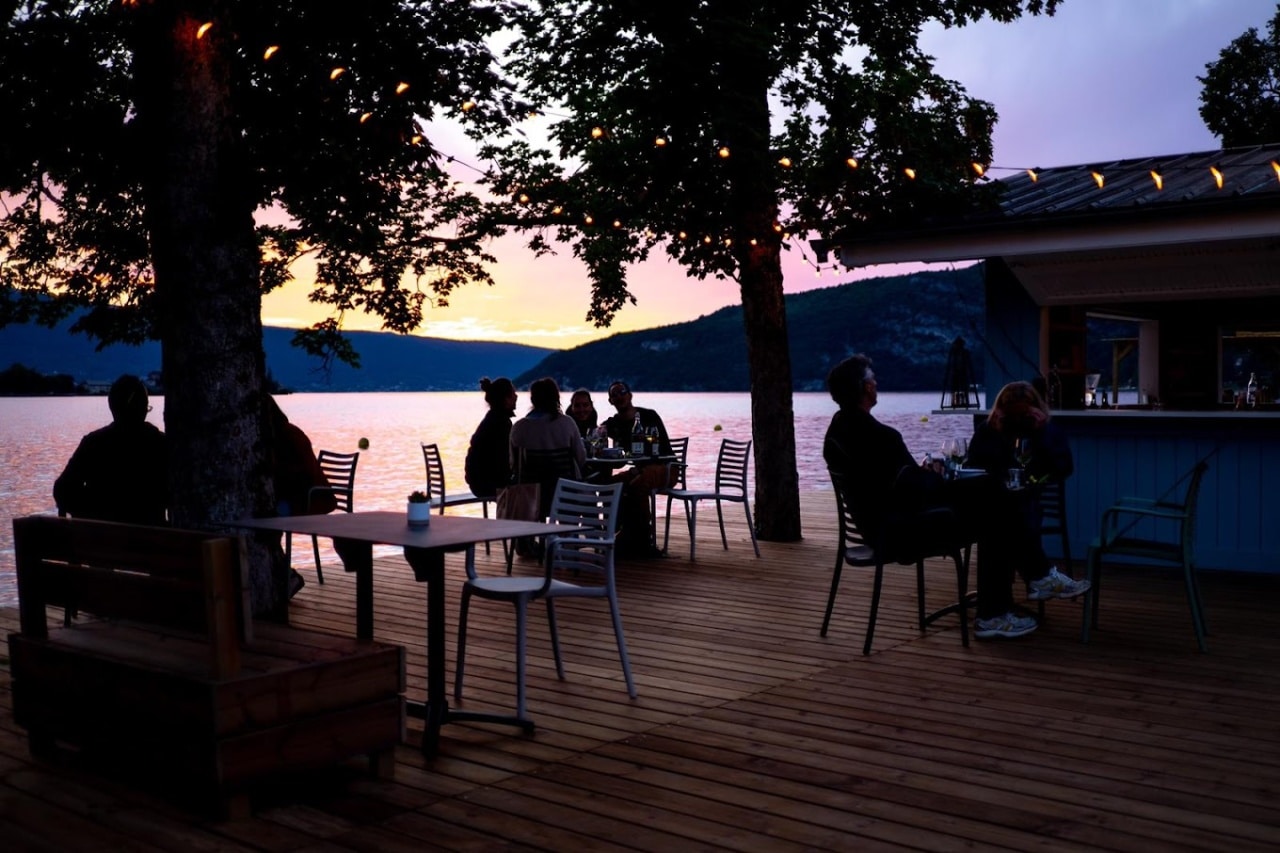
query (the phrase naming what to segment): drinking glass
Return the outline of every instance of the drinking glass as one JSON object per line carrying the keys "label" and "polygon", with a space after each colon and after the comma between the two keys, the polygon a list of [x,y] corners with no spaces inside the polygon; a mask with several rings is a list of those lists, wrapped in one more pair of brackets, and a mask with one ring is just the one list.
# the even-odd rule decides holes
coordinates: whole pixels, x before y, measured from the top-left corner
{"label": "drinking glass", "polygon": [[1015,438],[1015,458],[1020,468],[1025,469],[1032,459],[1032,447],[1030,439],[1025,437]]}

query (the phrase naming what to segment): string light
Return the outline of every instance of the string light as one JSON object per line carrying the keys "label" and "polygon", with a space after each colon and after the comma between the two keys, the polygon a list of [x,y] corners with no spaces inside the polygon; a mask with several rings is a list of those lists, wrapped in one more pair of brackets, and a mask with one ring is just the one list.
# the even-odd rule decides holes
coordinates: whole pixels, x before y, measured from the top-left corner
{"label": "string light", "polygon": [[362,124],[366,123],[372,116],[372,112],[364,112],[359,118],[359,123]]}
{"label": "string light", "polygon": [[584,221],[586,225],[594,225],[594,217],[587,213],[584,217]]}
{"label": "string light", "polygon": [[859,161],[854,157],[848,157],[845,162],[852,169],[857,169],[859,166]]}
{"label": "string light", "polygon": [[784,156],[778,160],[778,163],[785,168],[790,168],[793,164],[792,159],[786,156]]}
{"label": "string light", "polygon": [[916,170],[910,167],[903,168],[903,172],[907,178],[912,180],[916,179],[917,175]]}
{"label": "string light", "polygon": [[1149,172],[1158,191],[1163,189],[1163,178],[1156,170],[1152,170]]}
{"label": "string light", "polygon": [[397,84],[395,90],[395,94],[400,95],[407,91],[410,87],[407,82],[401,82]]}
{"label": "string light", "polygon": [[978,177],[984,177],[986,169],[983,164],[976,162],[972,162],[971,165],[972,168]]}
{"label": "string light", "polygon": [[598,126],[591,128],[590,134],[593,139],[599,139],[604,136],[604,132],[602,128]]}
{"label": "string light", "polygon": [[476,102],[470,99],[468,99],[461,104],[460,108],[463,113],[468,112],[476,107]]}
{"label": "string light", "polygon": [[667,146],[667,140],[664,136],[659,136],[655,138],[654,143],[655,147],[661,148]]}
{"label": "string light", "polygon": [[710,235],[706,235],[703,239],[704,244],[708,245],[712,243],[712,239]]}
{"label": "string light", "polygon": [[331,70],[329,77],[330,80],[336,80],[343,75],[346,71],[346,67],[336,67]]}
{"label": "string light", "polygon": [[213,21],[202,23],[197,30],[196,37],[198,39],[202,39],[213,26]]}
{"label": "string light", "polygon": [[280,50],[279,45],[271,45],[266,48],[263,55],[263,60],[269,60]]}
{"label": "string light", "polygon": [[563,214],[563,206],[557,205],[552,208],[552,214],[557,216]]}
{"label": "string light", "polygon": [[1280,180],[1280,162],[1273,160],[1270,164],[1276,174],[1278,180]]}
{"label": "string light", "polygon": [[616,219],[614,219],[612,224],[614,228],[621,228],[622,224],[620,220]]}
{"label": "string light", "polygon": [[684,240],[688,238],[687,232],[682,230],[678,232],[678,237],[680,240]]}
{"label": "string light", "polygon": [[1104,176],[1100,172],[1096,171],[1092,171],[1091,174],[1098,188],[1103,188],[1105,180]]}
{"label": "string light", "polygon": [[1215,166],[1210,166],[1209,170],[1214,179],[1216,185],[1218,189],[1222,189],[1224,184],[1224,174]]}
{"label": "string light", "polygon": [[520,193],[518,197],[518,202],[521,204],[527,204],[529,201],[529,196],[524,193]]}
{"label": "string light", "polygon": [[1025,169],[1026,173],[1029,177],[1033,183],[1038,182],[1038,175],[1035,169]]}
{"label": "string light", "polygon": [[726,159],[730,157],[730,149],[726,146],[721,146],[718,150],[718,156],[723,159]]}

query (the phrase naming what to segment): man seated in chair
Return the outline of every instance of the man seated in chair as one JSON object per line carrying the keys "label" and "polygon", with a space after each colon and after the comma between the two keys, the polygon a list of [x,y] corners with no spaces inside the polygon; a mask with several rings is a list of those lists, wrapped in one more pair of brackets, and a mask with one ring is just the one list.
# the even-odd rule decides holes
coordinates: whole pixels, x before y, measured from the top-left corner
{"label": "man seated in chair", "polygon": [[[629,557],[659,557],[663,554],[654,544],[654,520],[650,515],[650,494],[654,489],[673,487],[677,478],[675,470],[666,465],[640,464],[629,470],[614,475],[613,480],[624,483],[619,533],[619,553]],[[616,380],[608,387],[608,400],[617,412],[605,421],[604,425],[609,436],[617,446],[624,447],[630,442],[636,422],[646,433],[656,429],[660,455],[670,456],[673,452],[665,425],[656,410],[634,406],[631,388],[623,380]]]}
{"label": "man seated in chair", "polygon": [[[870,359],[860,354],[844,359],[827,374],[828,391],[840,408],[833,418],[824,440],[824,457],[829,468],[845,475],[850,483],[849,500],[863,534],[892,559],[921,538],[932,536],[957,537],[956,544],[977,542],[981,558],[977,578],[978,599],[975,638],[1018,637],[1036,630],[1036,619],[1015,612],[1011,589],[1015,568],[1023,572],[1032,600],[1078,597],[1090,588],[1088,582],[1072,580],[1053,571],[1027,575],[1028,556],[1039,546],[1038,538],[1009,492],[995,478],[985,477],[946,481],[935,468],[916,464],[898,431],[877,421],[870,413],[877,401],[877,386]],[[921,530],[918,514],[923,510],[938,507],[952,509],[954,530]]]}

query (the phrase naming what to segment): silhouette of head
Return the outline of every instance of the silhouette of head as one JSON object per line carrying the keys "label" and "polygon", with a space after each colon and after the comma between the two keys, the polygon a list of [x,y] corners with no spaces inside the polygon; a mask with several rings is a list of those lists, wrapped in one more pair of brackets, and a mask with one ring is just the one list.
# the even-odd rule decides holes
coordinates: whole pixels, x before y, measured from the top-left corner
{"label": "silhouette of head", "polygon": [[114,421],[128,423],[132,422],[139,423],[144,421],[149,410],[148,392],[142,381],[136,376],[126,374],[120,376],[111,386],[108,396],[108,404]]}

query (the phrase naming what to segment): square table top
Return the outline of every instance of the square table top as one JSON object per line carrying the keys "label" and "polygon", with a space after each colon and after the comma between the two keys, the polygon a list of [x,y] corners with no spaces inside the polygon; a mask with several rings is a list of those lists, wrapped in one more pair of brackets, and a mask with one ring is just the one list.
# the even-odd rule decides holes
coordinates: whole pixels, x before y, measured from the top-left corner
{"label": "square table top", "polygon": [[380,544],[429,549],[446,548],[486,541],[561,533],[582,532],[585,528],[538,522],[494,519],[457,515],[432,515],[430,525],[422,527],[409,527],[404,511],[360,511],[351,513],[337,512],[324,515],[301,515],[267,518],[245,518],[233,522],[235,527],[269,530],[356,540]]}

